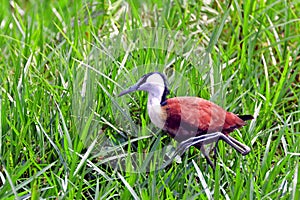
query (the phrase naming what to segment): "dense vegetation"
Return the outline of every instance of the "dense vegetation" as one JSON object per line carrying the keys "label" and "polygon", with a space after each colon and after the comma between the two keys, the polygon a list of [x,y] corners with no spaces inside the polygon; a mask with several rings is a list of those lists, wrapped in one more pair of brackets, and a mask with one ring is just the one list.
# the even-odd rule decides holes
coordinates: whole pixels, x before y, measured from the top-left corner
{"label": "dense vegetation", "polygon": [[[2,0],[0,16],[0,159],[0,199],[36,199],[40,198],[55,199],[215,199],[300,199],[300,172],[299,168],[300,142],[300,69],[299,65],[300,52],[300,3],[296,1],[205,1],[201,3],[197,1],[103,1],[36,1],[30,0],[10,1]],[[252,114],[256,117],[248,125],[231,135],[251,147],[251,153],[244,157],[222,142],[218,143],[217,167],[215,172],[209,167],[200,152],[192,147],[180,158],[169,161],[166,154],[174,152],[176,145],[167,135],[154,128],[147,114],[147,94],[140,92],[117,99],[119,92],[137,80],[140,76],[151,71],[160,71],[166,73],[170,82],[171,96],[190,95],[209,99],[230,111],[243,114]]]}

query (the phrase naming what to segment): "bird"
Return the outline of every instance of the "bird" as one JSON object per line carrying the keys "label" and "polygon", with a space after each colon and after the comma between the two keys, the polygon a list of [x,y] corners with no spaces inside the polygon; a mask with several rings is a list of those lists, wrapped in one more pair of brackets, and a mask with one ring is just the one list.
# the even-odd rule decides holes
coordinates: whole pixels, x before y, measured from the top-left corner
{"label": "bird", "polygon": [[223,140],[243,155],[247,155],[251,150],[248,146],[240,142],[229,135],[229,133],[246,125],[246,121],[254,119],[252,115],[237,115],[231,112],[227,112],[223,108],[212,102],[199,97],[186,96],[167,98],[169,94],[168,83],[166,76],[162,73],[158,72],[151,72],[144,75],[133,85],[127,89],[123,90],[118,96],[120,97],[126,94],[137,91],[143,91],[148,92],[147,110],[151,121],[154,125],[166,132],[171,137],[180,143],[184,144],[183,148],[194,146],[202,152],[208,163],[215,170],[215,164],[210,159],[206,151],[203,145],[216,142],[216,147],[219,140]]}

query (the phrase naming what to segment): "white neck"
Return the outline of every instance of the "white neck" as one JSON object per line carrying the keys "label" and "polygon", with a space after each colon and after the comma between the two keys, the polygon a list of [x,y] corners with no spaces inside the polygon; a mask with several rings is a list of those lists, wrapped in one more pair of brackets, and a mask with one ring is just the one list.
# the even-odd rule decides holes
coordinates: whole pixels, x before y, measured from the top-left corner
{"label": "white neck", "polygon": [[151,103],[149,104],[155,105],[159,105],[161,102],[163,95],[165,89],[164,86],[161,85],[151,84],[151,87],[150,84],[148,85],[152,88],[148,90],[148,104]]}
{"label": "white neck", "polygon": [[154,106],[159,105],[160,106],[161,101],[161,97],[156,96],[150,93],[148,95],[148,103],[147,101],[148,106]]}
{"label": "white neck", "polygon": [[158,127],[162,129],[164,126],[165,122],[161,115],[162,114],[161,105],[161,100],[164,90],[162,90],[162,87],[156,87],[156,88],[152,90],[152,92],[149,91],[148,98],[147,107],[149,116],[152,122],[153,123]]}

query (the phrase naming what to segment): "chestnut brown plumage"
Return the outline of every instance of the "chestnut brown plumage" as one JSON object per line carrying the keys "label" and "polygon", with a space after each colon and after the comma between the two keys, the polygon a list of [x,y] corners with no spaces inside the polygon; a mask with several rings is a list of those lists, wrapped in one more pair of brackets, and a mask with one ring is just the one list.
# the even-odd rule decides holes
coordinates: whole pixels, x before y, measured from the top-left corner
{"label": "chestnut brown plumage", "polygon": [[179,142],[183,142],[191,138],[207,134],[219,132],[223,134],[216,134],[205,142],[193,142],[193,146],[201,150],[209,164],[214,168],[214,165],[209,158],[204,149],[204,144],[216,142],[221,139],[232,146],[240,153],[244,156],[250,152],[250,148],[231,137],[228,134],[236,129],[246,125],[245,121],[253,119],[252,115],[243,115],[239,116],[225,110],[219,106],[207,100],[196,97],[178,97],[167,99],[166,96],[169,92],[167,86],[167,81],[164,75],[158,72],[153,72],[143,76],[137,83],[128,89],[121,92],[119,96],[138,90],[146,91],[149,93],[147,106],[149,115],[151,120],[155,125],[164,130],[173,138]]}

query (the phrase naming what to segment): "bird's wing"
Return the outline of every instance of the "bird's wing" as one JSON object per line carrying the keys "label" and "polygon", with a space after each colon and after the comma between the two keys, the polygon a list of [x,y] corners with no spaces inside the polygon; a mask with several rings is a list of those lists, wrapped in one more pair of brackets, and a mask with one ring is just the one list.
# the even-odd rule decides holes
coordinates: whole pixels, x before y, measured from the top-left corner
{"label": "bird's wing", "polygon": [[202,134],[215,132],[219,131],[227,134],[237,128],[244,125],[244,121],[237,117],[235,114],[227,112],[219,106],[211,102],[201,98],[193,97],[179,97],[175,98],[167,99],[166,104],[162,108],[166,110],[167,116],[165,128],[170,133],[172,137],[177,137],[177,140],[183,140],[187,138]]}

